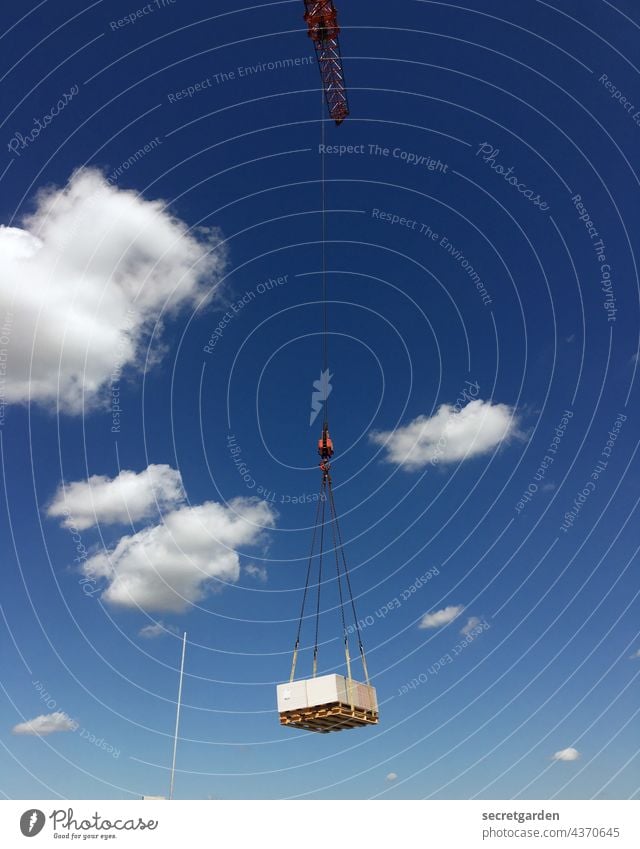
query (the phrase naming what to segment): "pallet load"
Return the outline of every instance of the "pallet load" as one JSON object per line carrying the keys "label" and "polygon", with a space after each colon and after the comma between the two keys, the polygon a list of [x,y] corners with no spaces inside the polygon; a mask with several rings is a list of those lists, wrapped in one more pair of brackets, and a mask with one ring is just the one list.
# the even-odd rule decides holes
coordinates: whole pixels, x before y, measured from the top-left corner
{"label": "pallet load", "polygon": [[282,725],[323,733],[364,726],[378,723],[378,708],[375,688],[340,675],[333,674],[313,678],[292,681],[277,686],[277,698],[280,721]]}

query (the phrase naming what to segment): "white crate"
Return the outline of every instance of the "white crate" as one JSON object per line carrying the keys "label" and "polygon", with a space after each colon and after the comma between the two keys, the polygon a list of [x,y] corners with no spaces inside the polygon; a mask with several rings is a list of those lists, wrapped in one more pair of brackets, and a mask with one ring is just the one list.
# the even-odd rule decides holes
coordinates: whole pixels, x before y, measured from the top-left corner
{"label": "white crate", "polygon": [[290,684],[281,684],[277,686],[278,708],[280,713],[288,711],[338,703],[364,710],[377,712],[377,704],[375,688],[344,677],[333,674],[309,679],[298,680]]}
{"label": "white crate", "polygon": [[278,710],[280,713],[293,710],[297,710],[308,706],[306,683],[304,680],[299,680],[288,683],[277,685],[277,694]]}
{"label": "white crate", "polygon": [[346,700],[345,689],[345,680],[343,676],[333,674],[309,679],[306,680],[308,706],[331,704],[338,702],[343,702]]}

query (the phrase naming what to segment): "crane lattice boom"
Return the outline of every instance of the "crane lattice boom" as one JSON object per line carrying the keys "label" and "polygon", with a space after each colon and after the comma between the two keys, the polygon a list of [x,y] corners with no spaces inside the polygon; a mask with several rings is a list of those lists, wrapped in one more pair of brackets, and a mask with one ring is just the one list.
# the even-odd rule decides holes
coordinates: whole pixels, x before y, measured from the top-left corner
{"label": "crane lattice boom", "polygon": [[308,27],[308,35],[313,40],[330,117],[339,125],[349,113],[338,35],[340,31],[337,20],[337,13],[332,0],[305,0],[306,11],[304,17]]}

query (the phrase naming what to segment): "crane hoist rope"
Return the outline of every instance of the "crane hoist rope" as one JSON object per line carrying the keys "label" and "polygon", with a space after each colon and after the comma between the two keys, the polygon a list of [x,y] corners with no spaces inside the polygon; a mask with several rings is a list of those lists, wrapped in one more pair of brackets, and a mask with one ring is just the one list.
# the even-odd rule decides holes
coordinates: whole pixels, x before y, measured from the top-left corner
{"label": "crane hoist rope", "polygon": [[[349,644],[349,630],[345,608],[347,599],[353,618],[353,630],[356,635],[360,657],[366,682],[369,686],[369,678],[365,652],[340,528],[332,482],[330,459],[334,452],[333,444],[328,432],[328,427],[323,425],[322,435],[318,442],[318,452],[321,458],[319,466],[322,473],[320,492],[314,520],[310,552],[308,557],[305,583],[292,660],[290,681],[294,680],[306,607],[312,585],[311,579],[314,559],[317,559],[317,572],[314,641],[312,668],[312,676],[316,678],[318,670],[318,654],[321,607],[321,592],[323,580],[323,565],[325,553],[333,552],[335,561],[340,614],[347,672],[347,678],[351,680],[351,658]],[[325,552],[325,536],[328,528],[331,533],[332,548]]]}
{"label": "crane hoist rope", "polygon": [[[302,730],[326,733],[378,724],[379,718],[376,690],[370,684],[365,654],[334,496],[330,462],[335,450],[329,432],[327,395],[325,388],[322,432],[317,447],[320,457],[321,483],[313,530],[305,583],[293,654],[289,682],[277,685],[278,708],[281,725]],[[322,368],[321,385],[328,387],[330,376],[328,368],[327,227],[325,166],[325,127],[324,104],[326,100],[330,116],[338,126],[349,113],[339,48],[337,16],[332,0],[305,0],[305,17],[308,27],[308,35],[313,39],[322,80],[320,129],[321,139],[320,156],[322,279]],[[318,676],[318,654],[324,557],[332,552],[335,562],[340,615],[346,663],[346,677],[335,673]],[[312,677],[294,680],[306,607],[316,587]],[[352,678],[349,634],[356,633],[366,685]],[[353,630],[346,625],[349,611],[353,614]],[[317,562],[317,584],[311,579]]]}
{"label": "crane hoist rope", "polygon": [[[345,610],[345,597],[347,597],[354,621],[354,630],[357,636],[358,648],[367,685],[369,681],[366,659],[338,517],[332,483],[330,460],[334,453],[334,447],[329,432],[327,398],[325,393],[322,431],[317,447],[320,458],[319,468],[322,474],[320,491],[313,528],[311,546],[307,567],[305,584],[292,661],[290,681],[294,680],[306,605],[308,600],[313,563],[317,556],[317,587],[315,613],[315,633],[312,668],[313,677],[317,677],[320,616],[326,529],[330,530],[336,569],[336,575],[347,672],[347,678],[351,680],[351,659],[349,647],[349,632]],[[321,136],[320,153],[321,157],[320,176],[321,202],[322,296],[322,358],[323,372],[328,375],[328,309],[327,286],[327,234],[325,148],[324,95],[321,102],[320,132]]]}

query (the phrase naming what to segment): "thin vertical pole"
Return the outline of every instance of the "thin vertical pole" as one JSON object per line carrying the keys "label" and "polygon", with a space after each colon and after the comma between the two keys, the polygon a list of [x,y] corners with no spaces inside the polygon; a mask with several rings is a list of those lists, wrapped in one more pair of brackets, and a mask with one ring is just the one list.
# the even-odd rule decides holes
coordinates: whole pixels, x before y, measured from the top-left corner
{"label": "thin vertical pole", "polygon": [[184,666],[186,646],[187,633],[184,631],[182,650],[180,671],[175,728],[171,775],[169,799],[173,799],[175,770],[179,724],[181,704]]}

